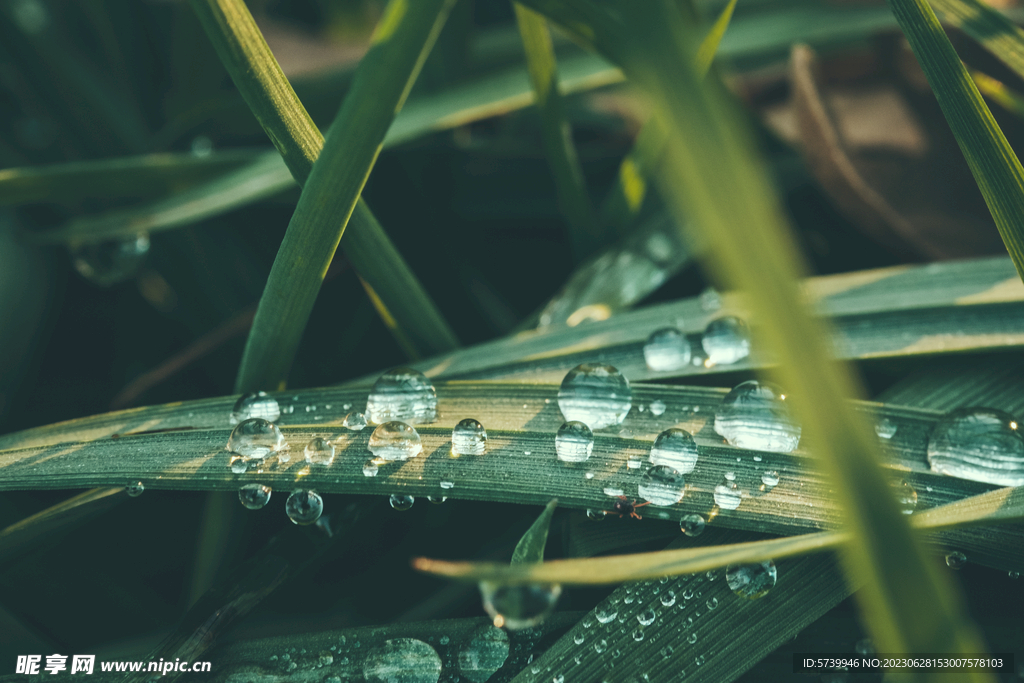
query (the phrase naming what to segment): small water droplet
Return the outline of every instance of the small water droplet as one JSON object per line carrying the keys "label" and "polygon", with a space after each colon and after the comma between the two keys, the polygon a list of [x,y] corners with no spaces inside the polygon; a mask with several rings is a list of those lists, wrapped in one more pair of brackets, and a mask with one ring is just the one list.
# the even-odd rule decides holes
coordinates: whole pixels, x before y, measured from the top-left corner
{"label": "small water droplet", "polygon": [[344,418],[342,423],[345,428],[354,431],[360,431],[367,426],[367,420],[363,412],[349,412]]}
{"label": "small water droplet", "polygon": [[439,484],[441,489],[447,490],[451,490],[454,486],[454,482],[447,480],[442,480]]}
{"label": "small water droplet", "polygon": [[415,499],[413,496],[397,494],[392,494],[389,499],[390,504],[392,508],[398,511],[404,511],[409,509],[413,506]]}
{"label": "small water droplet", "polygon": [[675,604],[677,599],[675,592],[671,590],[668,590],[659,597],[660,601],[663,606],[667,607],[671,607]]}
{"label": "small water droplet", "polygon": [[737,484],[724,478],[722,482],[714,488],[714,499],[716,504],[721,508],[725,510],[734,510],[738,508],[742,501],[742,494]]}
{"label": "small water droplet", "polygon": [[727,394],[715,413],[714,430],[728,441],[733,446],[758,450],[788,453],[797,448],[802,428],[794,422],[785,403],[786,396],[775,385],[752,380],[740,384]]}
{"label": "small water droplet", "polygon": [[563,424],[557,431],[555,439],[556,458],[565,462],[582,462],[587,460],[591,455],[594,443],[593,432],[588,425],[580,421],[570,421]]}
{"label": "small water droplet", "polygon": [[422,452],[422,445],[420,437],[415,428],[403,422],[397,421],[389,421],[381,424],[376,427],[370,437],[368,444],[369,450],[378,458],[388,461],[404,461],[415,457]]}
{"label": "small water droplet", "polygon": [[[494,675],[505,663],[510,652],[509,639],[505,632],[491,625],[487,625],[475,630],[468,643],[461,648],[458,657],[458,664],[461,675],[473,683],[484,683]],[[443,638],[442,644],[447,644],[447,638]]]}
{"label": "small water droplet", "polygon": [[875,423],[875,431],[877,436],[887,440],[892,438],[897,431],[898,426],[894,421],[887,417],[883,417]]}
{"label": "small water droplet", "polygon": [[261,418],[270,422],[276,421],[281,413],[278,401],[264,392],[250,392],[243,395],[236,401],[229,419],[231,425],[236,425],[245,420],[253,418]]}
{"label": "small water droplet", "polygon": [[495,626],[502,625],[513,630],[529,628],[539,624],[553,609],[561,593],[561,586],[557,584],[500,585],[484,581],[479,586],[485,609],[495,622]]}
{"label": "small water droplet", "polygon": [[614,620],[618,615],[617,610],[608,608],[601,608],[596,611],[595,616],[598,622],[602,624],[607,624]]}
{"label": "small water droplet", "polygon": [[605,496],[612,497],[619,497],[624,495],[624,490],[620,488],[611,486],[603,487],[603,492]]}
{"label": "small water droplet", "polygon": [[677,428],[670,428],[660,433],[656,438],[651,449],[649,459],[652,464],[667,466],[677,471],[681,474],[689,474],[694,468],[698,459],[698,451],[697,446],[691,434],[685,430]]}
{"label": "small water droplet", "polygon": [[687,642],[690,644],[694,644],[697,642],[698,638],[696,632],[691,632],[689,636],[687,638]]}
{"label": "small water droplet", "polygon": [[308,464],[329,466],[333,463],[335,456],[335,447],[328,440],[321,437],[316,437],[307,444],[304,450],[305,459]]}
{"label": "small water droplet", "polygon": [[605,519],[607,514],[605,510],[588,509],[586,513],[588,518],[592,520],[599,521]]}
{"label": "small water droplet", "polygon": [[637,619],[640,624],[644,626],[648,626],[654,622],[656,618],[656,614],[653,609],[648,609],[637,615]]}
{"label": "small water droplet", "polygon": [[627,462],[627,469],[640,469],[643,463],[643,460],[640,456],[634,455],[628,457]]}
{"label": "small water droplet", "polygon": [[134,481],[126,485],[125,490],[128,496],[133,498],[141,496],[145,489],[143,482],[139,481]]}
{"label": "small water droplet", "polygon": [[594,644],[594,649],[596,653],[600,654],[606,651],[608,644],[604,638]]}
{"label": "small water droplet", "polygon": [[679,502],[685,494],[685,481],[682,474],[673,468],[662,465],[654,465],[645,473],[638,487],[638,494],[644,500],[652,504],[660,506],[670,506]]}
{"label": "small water droplet", "polygon": [[246,484],[239,488],[238,494],[240,502],[248,509],[254,510],[263,508],[269,501],[271,497],[272,489],[268,486],[260,484]]}
{"label": "small water droplet", "polygon": [[706,525],[705,519],[700,514],[687,514],[680,519],[680,528],[683,533],[690,537],[696,537],[703,533]]}
{"label": "small water droplet", "polygon": [[643,348],[644,359],[649,369],[656,371],[672,371],[685,367],[690,361],[692,353],[690,343],[681,331],[673,327],[668,327],[653,332],[648,338]]}
{"label": "small water droplet", "polygon": [[664,401],[658,400],[654,400],[650,405],[650,409],[651,413],[655,416],[660,416],[665,413],[667,407]]}
{"label": "small water droplet", "polygon": [[585,637],[583,633],[576,633],[573,638],[575,645],[582,645],[585,641]]}
{"label": "small water droplet", "polygon": [[750,335],[748,326],[743,320],[734,316],[726,316],[712,321],[706,328],[702,336],[701,343],[706,355],[708,365],[723,365],[735,363],[748,357],[750,352]]}
{"label": "small water droplet", "polygon": [[890,485],[901,513],[908,515],[913,513],[916,507],[918,500],[918,494],[911,484],[905,480],[890,481]]}
{"label": "small water droplet", "polygon": [[456,455],[483,455],[486,448],[487,434],[482,424],[473,418],[466,418],[457,423],[452,432],[452,453]]}
{"label": "small water droplet", "polygon": [[262,418],[252,418],[240,422],[232,431],[226,446],[227,450],[245,458],[262,459],[283,449],[286,445],[283,435],[278,427],[272,423]]}
{"label": "small water droplet", "polygon": [[363,676],[368,683],[438,683],[442,668],[442,662],[436,651],[425,642],[409,638],[399,638],[386,641],[383,645],[368,652],[362,668]]}
{"label": "small water droplet", "polygon": [[955,551],[947,554],[945,558],[946,565],[951,568],[957,570],[964,566],[967,562],[967,558],[965,554],[959,551]]}
{"label": "small water droplet", "polygon": [[1020,575],[1020,573],[1021,572],[1012,570],[1008,572],[1008,578],[1012,579],[1013,580],[1019,579]]}
{"label": "small water droplet", "polygon": [[558,404],[563,415],[568,422],[577,421],[582,422],[592,429],[601,429],[609,426],[622,424],[632,405],[632,392],[628,382],[617,369],[610,365],[598,363],[584,363],[571,370],[564,378],[559,389]]}
{"label": "small water droplet", "polygon": [[714,597],[707,599],[706,605],[709,610],[713,610],[716,609],[719,603],[718,599]]}
{"label": "small water droplet", "polygon": [[434,422],[437,418],[437,399],[434,386],[423,373],[413,369],[401,367],[386,371],[373,386],[367,400],[366,417],[370,423],[380,424],[392,421],[399,421],[414,425]]}
{"label": "small water droplet", "polygon": [[130,279],[137,273],[150,249],[150,241],[147,233],[139,233],[138,235],[97,242],[75,242],[68,245],[75,269],[87,280],[101,287],[106,287]]}
{"label": "small water droplet", "polygon": [[731,471],[726,471],[723,476],[725,480],[732,482],[736,481],[736,477],[735,472]]}
{"label": "small water droplet", "polygon": [[1024,435],[1015,418],[1004,411],[982,408],[963,408],[949,412],[936,426],[929,439],[927,451],[928,461],[932,471],[956,477],[1003,486],[1024,486]]}
{"label": "small water droplet", "polygon": [[564,683],[564,676],[561,674],[556,674],[552,679],[552,683]]}
{"label": "small water droplet", "polygon": [[780,474],[775,470],[765,470],[761,476],[762,483],[767,487],[771,488],[777,486],[780,481]]}
{"label": "small water droplet", "polygon": [[585,479],[590,480],[594,478],[596,473],[592,472],[587,472],[585,475]]}
{"label": "small water droplet", "polygon": [[445,496],[428,496],[427,499],[429,503],[436,504],[441,504],[445,502],[448,498]]}
{"label": "small water droplet", "polygon": [[731,590],[738,596],[749,599],[757,599],[763,597],[775,586],[777,578],[777,570],[773,561],[769,560],[757,563],[738,565],[729,565],[726,570],[726,580]]}
{"label": "small water droplet", "polygon": [[231,470],[234,474],[243,474],[248,471],[248,460],[240,456],[232,457],[230,466]]}
{"label": "small water droplet", "polygon": [[643,640],[645,636],[645,632],[642,628],[638,628],[633,631],[632,636],[635,642],[639,642]]}
{"label": "small water droplet", "polygon": [[313,490],[295,490],[287,499],[285,509],[287,515],[296,525],[309,525],[315,523],[320,517],[323,511],[323,499]]}
{"label": "small water droplet", "polygon": [[374,459],[370,459],[365,462],[362,468],[362,472],[364,476],[369,477],[375,477],[379,470],[379,463]]}

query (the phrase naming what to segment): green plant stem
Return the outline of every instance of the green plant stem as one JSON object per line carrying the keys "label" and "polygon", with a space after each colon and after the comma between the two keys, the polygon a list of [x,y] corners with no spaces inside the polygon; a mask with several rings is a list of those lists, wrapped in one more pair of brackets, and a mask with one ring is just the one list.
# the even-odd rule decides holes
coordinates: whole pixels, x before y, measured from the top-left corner
{"label": "green plant stem", "polygon": [[[323,147],[325,140],[298,99],[242,0],[192,0],[192,6],[236,85],[297,181],[304,186]],[[350,211],[352,225],[342,245],[355,271],[376,295],[373,302],[386,324],[411,357],[432,355],[458,347],[456,337],[358,193]],[[238,376],[237,391],[279,386],[284,379],[319,289],[320,282],[338,242],[317,259],[304,243],[301,257],[293,250],[296,241],[303,243],[313,235],[294,236],[286,236],[282,248],[288,244],[291,250],[278,256],[299,261],[291,264],[306,277],[297,277],[290,286],[279,277],[273,280],[284,287],[268,288],[263,295],[270,300],[288,300],[296,307],[286,326],[267,317],[266,306],[261,302],[262,316],[258,314],[246,348],[258,347],[277,354],[274,373],[264,374],[250,370],[265,364],[258,356]],[[340,235],[337,225],[323,229]],[[313,262],[323,261],[319,274]],[[261,337],[262,344],[253,341],[254,337]]]}

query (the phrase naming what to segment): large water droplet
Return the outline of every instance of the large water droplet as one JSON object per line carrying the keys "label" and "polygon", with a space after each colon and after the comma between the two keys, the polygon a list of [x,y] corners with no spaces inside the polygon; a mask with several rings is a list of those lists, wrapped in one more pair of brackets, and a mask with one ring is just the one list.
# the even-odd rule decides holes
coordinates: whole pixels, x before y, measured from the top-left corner
{"label": "large water droplet", "polygon": [[557,584],[500,585],[485,581],[480,583],[479,587],[482,595],[484,608],[494,621],[496,626],[504,626],[513,630],[529,628],[538,624],[552,611],[561,593],[561,586]]}
{"label": "large water droplet", "polygon": [[738,596],[749,599],[757,599],[763,597],[775,586],[777,578],[777,570],[773,561],[769,560],[757,563],[738,565],[729,565],[726,570],[726,580],[730,589]]}
{"label": "large water droplet", "polygon": [[301,525],[309,525],[315,523],[320,517],[323,511],[323,499],[313,490],[296,490],[288,498],[285,505],[286,514],[294,524]]}
{"label": "large water droplet", "polygon": [[335,447],[328,440],[321,437],[316,437],[307,444],[304,450],[305,459],[308,464],[329,466],[334,462],[335,454]]}
{"label": "large water droplet", "polygon": [[239,488],[238,494],[240,502],[248,509],[254,510],[263,508],[270,500],[272,491],[271,487],[260,484],[246,484]]}
{"label": "large water droplet", "polygon": [[276,453],[285,447],[286,443],[282,433],[276,425],[262,418],[252,418],[240,422],[232,431],[227,444],[227,450],[243,457],[261,459],[265,458],[272,453]]}
{"label": "large water droplet", "polygon": [[250,392],[243,395],[236,401],[229,419],[231,425],[235,425],[245,420],[253,418],[261,418],[270,422],[276,421],[281,414],[280,407],[276,399],[261,391],[259,392]]}
{"label": "large water droplet", "polygon": [[149,234],[141,233],[135,236],[98,242],[82,242],[71,244],[69,248],[75,269],[85,278],[91,282],[102,287],[106,287],[131,278],[137,273],[150,248]]}
{"label": "large water droplet", "polygon": [[482,424],[473,418],[466,418],[457,423],[452,432],[452,453],[456,455],[483,455],[486,448],[487,434]]}
{"label": "large water droplet", "polygon": [[957,570],[964,566],[967,562],[967,558],[965,554],[958,551],[948,553],[945,557],[945,561],[948,567]]}
{"label": "large water droplet", "polygon": [[145,489],[143,482],[139,481],[133,481],[126,485],[125,490],[129,497],[137,497],[141,496]]}
{"label": "large water droplet", "polygon": [[397,494],[392,494],[389,499],[390,504],[393,509],[400,511],[404,511],[409,509],[413,506],[415,499],[413,496]]}
{"label": "large water droplet", "polygon": [[412,424],[433,423],[437,418],[437,399],[434,386],[421,372],[405,367],[390,370],[382,375],[373,386],[367,400],[366,417],[371,424],[379,424],[391,421],[400,421]]}
{"label": "large water droplet", "polygon": [[722,365],[735,363],[747,357],[750,352],[750,337],[749,330],[745,322],[739,318],[732,316],[728,316],[712,321],[704,331],[701,342],[707,357],[709,365]]}
{"label": "large water droplet", "polygon": [[343,418],[343,426],[348,429],[354,431],[360,431],[367,426],[367,421],[365,415],[361,412],[350,412]]}
{"label": "large water droplet", "polygon": [[438,683],[442,669],[442,662],[436,651],[425,642],[409,638],[399,638],[386,641],[383,646],[373,649],[368,653],[363,665],[363,676],[368,683]]}
{"label": "large water droplet", "polygon": [[403,422],[397,421],[389,421],[377,426],[371,435],[368,444],[369,450],[378,458],[389,461],[407,460],[417,456],[422,452],[422,445],[420,437],[416,429]]}
{"label": "large water droplet", "polygon": [[738,508],[742,500],[742,494],[737,484],[733,481],[724,478],[723,481],[715,487],[713,496],[716,504],[721,508],[725,510],[734,510]]}
{"label": "large water droplet", "polygon": [[695,537],[700,535],[704,531],[706,524],[705,520],[700,514],[687,514],[681,518],[680,523],[681,531],[689,537]]}
{"label": "large water droplet", "polygon": [[600,429],[622,423],[632,406],[632,393],[628,382],[617,369],[610,365],[598,363],[584,363],[571,370],[562,381],[558,396],[558,405],[566,421],[579,421],[586,424],[592,429]]}
{"label": "large water droplet", "polygon": [[715,415],[714,429],[732,445],[737,447],[776,452],[790,453],[798,446],[802,428],[793,420],[785,403],[786,396],[772,384],[751,380],[740,384],[727,394],[717,409]]}
{"label": "large water droplet", "polygon": [[594,443],[593,432],[588,425],[580,421],[570,421],[563,424],[557,431],[555,439],[556,458],[565,462],[582,462],[587,460],[591,455]]}
{"label": "large water droplet", "polygon": [[688,365],[691,357],[691,348],[689,342],[681,331],[673,327],[656,330],[648,338],[643,348],[644,358],[649,369],[656,371],[668,371],[677,370]]}
{"label": "large water droplet", "polygon": [[509,640],[504,631],[493,626],[485,626],[475,631],[470,640],[460,651],[458,657],[459,673],[473,683],[484,683],[503,666],[509,654]]}
{"label": "large water droplet", "polygon": [[644,474],[638,488],[638,493],[641,498],[652,504],[660,506],[670,506],[676,504],[683,498],[685,491],[685,481],[683,475],[673,468],[662,465],[655,465]]}
{"label": "large water droplet", "polygon": [[1024,486],[1024,437],[1015,418],[1004,411],[982,408],[964,408],[950,412],[938,423],[929,439],[927,453],[929,464],[933,471],[961,478],[1004,486]]}
{"label": "large water droplet", "polygon": [[683,429],[671,428],[660,433],[656,438],[650,452],[650,462],[655,465],[663,465],[671,468],[682,474],[689,474],[694,468],[698,459],[698,453],[697,446],[691,434]]}

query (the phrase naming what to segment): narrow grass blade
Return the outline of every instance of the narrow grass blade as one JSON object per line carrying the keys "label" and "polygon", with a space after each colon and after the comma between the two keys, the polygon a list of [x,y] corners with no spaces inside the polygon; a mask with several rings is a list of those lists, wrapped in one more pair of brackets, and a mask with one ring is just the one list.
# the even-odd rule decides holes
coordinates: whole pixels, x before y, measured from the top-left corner
{"label": "narrow grass blade", "polygon": [[[1001,236],[1020,276],[1024,279],[1024,168],[1010,146],[946,35],[934,13],[925,0],[889,0],[889,4],[923,69],[987,204]],[[982,13],[975,16],[980,19],[988,15]],[[1019,40],[1019,28],[1013,35]]]}
{"label": "narrow grass blade", "polygon": [[542,512],[516,545],[511,561],[511,565],[538,563],[543,561],[544,551],[552,518],[559,501],[553,500],[547,504]]}
{"label": "narrow grass blade", "polygon": [[944,23],[961,30],[984,47],[1018,74],[1024,77],[1024,30],[1014,24],[1004,15],[993,7],[979,0],[929,0],[930,5],[938,14]]}
{"label": "narrow grass blade", "polygon": [[128,497],[123,487],[90,490],[72,497],[7,527],[0,531],[0,565],[19,557],[33,544],[44,538],[52,538],[54,534],[67,531],[125,501]]}
{"label": "narrow grass blade", "polygon": [[973,70],[969,73],[979,90],[979,92],[1001,106],[1002,108],[1019,117],[1024,117],[1024,97],[1009,88],[1002,82],[979,71]]}
{"label": "narrow grass blade", "polygon": [[549,165],[552,172],[560,210],[569,224],[574,251],[580,260],[604,243],[587,189],[586,183],[573,140],[571,128],[565,114],[564,105],[558,86],[558,71],[554,49],[546,20],[543,16],[517,3],[513,4],[525,52],[527,65],[534,91],[536,104],[540,112],[543,140]]}

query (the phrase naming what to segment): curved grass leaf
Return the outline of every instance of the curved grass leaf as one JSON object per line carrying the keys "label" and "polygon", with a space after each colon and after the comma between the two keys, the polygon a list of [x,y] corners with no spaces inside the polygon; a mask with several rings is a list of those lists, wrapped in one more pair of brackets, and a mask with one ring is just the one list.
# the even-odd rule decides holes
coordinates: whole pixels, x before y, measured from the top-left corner
{"label": "curved grass leaf", "polygon": [[514,550],[511,562],[512,565],[542,562],[551,522],[558,500],[552,500],[547,504],[542,512],[523,536]]}

